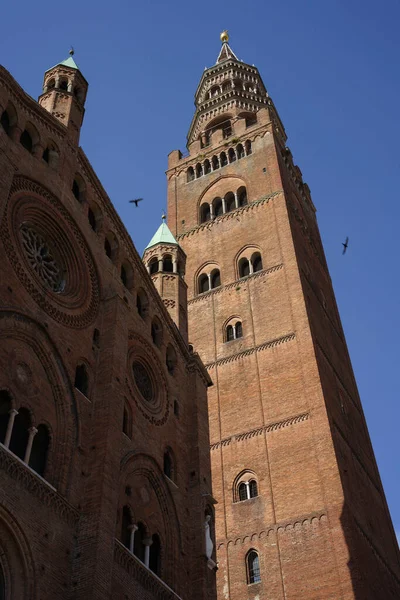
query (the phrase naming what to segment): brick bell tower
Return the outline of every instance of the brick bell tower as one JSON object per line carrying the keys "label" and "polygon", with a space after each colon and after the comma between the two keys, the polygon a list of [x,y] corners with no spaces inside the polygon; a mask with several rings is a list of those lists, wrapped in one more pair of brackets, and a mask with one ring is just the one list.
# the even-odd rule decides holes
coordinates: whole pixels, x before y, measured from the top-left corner
{"label": "brick bell tower", "polygon": [[362,409],[320,237],[310,191],[286,144],[285,130],[257,69],[239,60],[229,46],[227,32],[221,34],[222,47],[215,66],[205,70],[195,94],[195,113],[188,135],[188,156],[174,150],[169,156],[168,181],[168,224],[187,257],[189,340],[198,351],[214,383],[208,394],[214,495],[216,499],[216,538],[219,600],[301,600],[395,600],[400,598],[400,567],[398,547]]}

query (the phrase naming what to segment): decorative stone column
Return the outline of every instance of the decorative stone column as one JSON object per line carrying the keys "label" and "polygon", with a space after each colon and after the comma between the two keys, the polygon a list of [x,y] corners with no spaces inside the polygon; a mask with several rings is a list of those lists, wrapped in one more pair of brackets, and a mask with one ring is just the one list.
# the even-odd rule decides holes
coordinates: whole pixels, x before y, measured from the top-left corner
{"label": "decorative stone column", "polygon": [[237,191],[234,192],[235,202],[235,207],[236,209],[239,208],[239,201]]}
{"label": "decorative stone column", "polygon": [[143,543],[145,547],[144,559],[144,563],[147,568],[149,568],[150,552],[150,546],[151,546],[153,542],[152,538],[145,538],[143,541]]}
{"label": "decorative stone column", "polygon": [[24,458],[24,462],[29,465],[29,461],[31,453],[33,441],[35,436],[38,431],[35,427],[31,427],[28,431],[29,431],[29,436],[25,454]]}
{"label": "decorative stone column", "polygon": [[158,260],[158,271],[161,272],[163,271],[163,260],[164,259],[160,258]]}
{"label": "decorative stone column", "polygon": [[209,290],[213,289],[211,287],[211,273],[208,273],[208,274]]}
{"label": "decorative stone column", "polygon": [[210,220],[213,220],[214,218],[214,209],[212,201],[209,206],[210,206]]}
{"label": "decorative stone column", "polygon": [[13,427],[16,415],[18,415],[18,411],[15,409],[11,409],[9,412],[9,417],[6,434],[4,443],[4,447],[9,448]]}
{"label": "decorative stone column", "polygon": [[134,539],[135,533],[138,529],[138,526],[135,524],[133,524],[129,526],[130,531],[130,535],[129,550],[133,555],[134,551]]}
{"label": "decorative stone column", "polygon": [[[250,499],[251,495],[250,497],[250,484],[247,480],[247,482],[245,482],[246,488],[247,499]],[[236,331],[235,334],[236,336]]]}
{"label": "decorative stone column", "polygon": [[173,260],[173,273],[177,273],[178,271],[177,265],[177,261],[175,257]]}
{"label": "decorative stone column", "polygon": [[227,213],[226,212],[226,204],[224,196],[222,199],[222,202],[223,214]]}

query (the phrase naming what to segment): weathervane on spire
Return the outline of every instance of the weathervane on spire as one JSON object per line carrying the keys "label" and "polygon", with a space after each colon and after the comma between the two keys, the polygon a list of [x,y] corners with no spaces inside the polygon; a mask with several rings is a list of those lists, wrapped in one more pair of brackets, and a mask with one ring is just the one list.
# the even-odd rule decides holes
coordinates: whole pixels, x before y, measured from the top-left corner
{"label": "weathervane on spire", "polygon": [[69,51],[69,55],[72,56],[74,55],[75,51],[73,47],[71,46],[70,50]]}
{"label": "weathervane on spire", "polygon": [[162,213],[162,218],[161,216],[163,223],[166,219],[166,215],[164,210]]}

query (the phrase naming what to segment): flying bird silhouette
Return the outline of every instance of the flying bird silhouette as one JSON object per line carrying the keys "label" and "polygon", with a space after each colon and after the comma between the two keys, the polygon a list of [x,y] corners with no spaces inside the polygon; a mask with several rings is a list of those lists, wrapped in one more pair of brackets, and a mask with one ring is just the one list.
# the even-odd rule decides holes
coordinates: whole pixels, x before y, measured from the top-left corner
{"label": "flying bird silhouette", "polygon": [[134,199],[129,201],[130,203],[134,203],[136,207],[138,207],[138,203],[144,199],[142,198],[136,198],[138,199]]}
{"label": "flying bird silhouette", "polygon": [[346,239],[345,243],[342,243],[343,249],[342,254],[343,256],[346,252],[348,245],[349,238],[347,236]]}

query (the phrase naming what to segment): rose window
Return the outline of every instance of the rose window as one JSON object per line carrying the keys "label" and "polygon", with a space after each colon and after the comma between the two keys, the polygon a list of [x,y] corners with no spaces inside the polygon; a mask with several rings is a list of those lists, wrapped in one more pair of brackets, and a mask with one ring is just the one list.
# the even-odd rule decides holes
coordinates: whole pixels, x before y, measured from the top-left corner
{"label": "rose window", "polygon": [[60,293],[65,289],[65,281],[63,276],[64,270],[49,244],[46,241],[36,230],[24,224],[20,229],[21,234],[22,246],[25,252],[26,257],[33,271],[39,276],[46,286],[54,292]]}
{"label": "rose window", "polygon": [[152,402],[154,399],[154,393],[152,381],[150,376],[147,370],[142,363],[138,362],[133,362],[132,369],[136,385],[144,399],[149,402]]}

